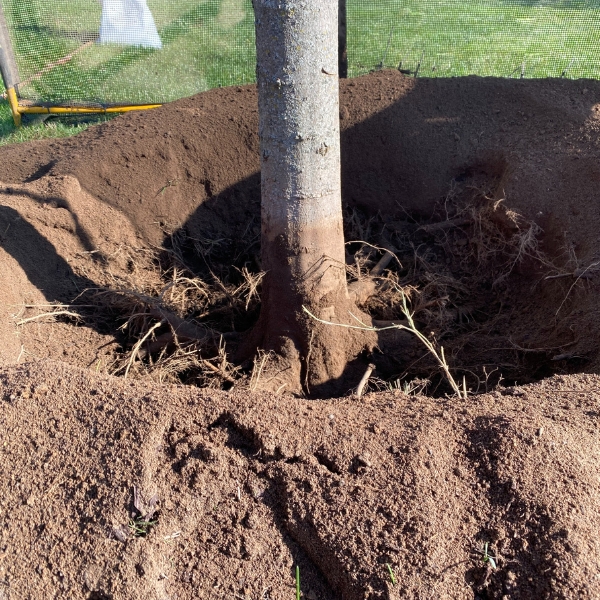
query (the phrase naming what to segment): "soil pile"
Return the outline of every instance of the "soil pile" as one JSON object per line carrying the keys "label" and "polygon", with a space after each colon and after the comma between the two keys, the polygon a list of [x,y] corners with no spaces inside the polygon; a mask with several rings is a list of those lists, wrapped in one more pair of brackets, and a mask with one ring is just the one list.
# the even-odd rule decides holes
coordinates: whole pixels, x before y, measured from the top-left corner
{"label": "soil pile", "polygon": [[[382,321],[401,318],[406,299],[418,326],[438,348],[442,343],[457,381],[485,394],[462,400],[444,398],[444,382],[430,353],[394,331],[380,333],[381,355],[363,358],[377,363],[376,394],[319,401],[257,393],[265,355],[253,365],[233,364],[228,353],[257,319],[260,291],[259,213],[260,189],[255,88],[217,89],[147,113],[125,115],[67,140],[31,143],[0,149],[0,387],[2,447],[0,598],[288,598],[294,594],[293,565],[299,564],[305,598],[598,598],[598,376],[599,361],[597,291],[600,256],[598,209],[600,83],[587,80],[409,79],[390,71],[342,83],[340,109],[349,278],[358,282],[388,251],[395,257],[380,275],[377,295],[364,300],[363,308]],[[216,388],[204,392],[180,382]]]}
{"label": "soil pile", "polygon": [[[320,402],[260,395],[200,391],[191,387],[167,387],[97,375],[58,363],[40,362],[4,368],[0,378],[2,445],[2,550],[1,577],[3,598],[96,598],[159,599],[224,598],[281,599],[294,597],[294,565],[299,564],[304,598],[596,598],[600,593],[598,566],[600,511],[598,408],[600,380],[597,376],[557,377],[530,387],[508,389],[459,402],[389,392]],[[485,544],[497,564],[496,570],[483,560]],[[397,583],[392,585],[388,564]]]}

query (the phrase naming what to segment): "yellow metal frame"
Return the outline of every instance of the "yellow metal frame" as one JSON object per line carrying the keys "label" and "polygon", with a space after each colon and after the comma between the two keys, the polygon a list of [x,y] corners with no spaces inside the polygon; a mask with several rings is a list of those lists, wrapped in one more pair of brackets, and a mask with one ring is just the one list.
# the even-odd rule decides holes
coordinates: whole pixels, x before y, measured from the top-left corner
{"label": "yellow metal frame", "polygon": [[15,88],[9,88],[6,93],[15,125],[17,127],[21,126],[21,115],[26,114],[110,114],[158,108],[162,104],[151,104],[122,106],[96,107],[79,107],[51,106],[19,105],[19,101]]}
{"label": "yellow metal frame", "polygon": [[21,124],[21,116],[18,109],[19,109],[18,98],[16,92],[14,88],[9,88],[6,93],[9,104],[12,114],[15,125],[18,128]]}

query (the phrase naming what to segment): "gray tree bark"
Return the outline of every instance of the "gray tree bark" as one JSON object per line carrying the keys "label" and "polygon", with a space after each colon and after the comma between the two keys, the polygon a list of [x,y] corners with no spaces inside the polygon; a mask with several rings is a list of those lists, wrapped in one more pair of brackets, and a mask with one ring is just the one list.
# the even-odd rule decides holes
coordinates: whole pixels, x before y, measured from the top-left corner
{"label": "gray tree bark", "polygon": [[320,296],[338,288],[345,280],[341,201],[337,39],[338,32],[337,1],[331,0],[255,0],[257,32],[257,70],[259,105],[259,133],[261,146],[263,259],[269,271],[282,268],[268,248],[283,241],[286,247],[294,250],[289,266],[297,287],[309,287]]}
{"label": "gray tree bark", "polygon": [[349,300],[346,282],[341,196],[338,70],[338,0],[254,0],[256,24],[257,70],[262,189],[262,266],[266,272],[259,325],[263,338],[259,345],[291,357],[296,353],[304,368],[303,381],[309,385],[318,385],[340,377],[347,363],[348,348],[340,348],[340,342],[348,336],[338,328],[319,326],[302,311],[302,305],[323,319],[348,321]]}

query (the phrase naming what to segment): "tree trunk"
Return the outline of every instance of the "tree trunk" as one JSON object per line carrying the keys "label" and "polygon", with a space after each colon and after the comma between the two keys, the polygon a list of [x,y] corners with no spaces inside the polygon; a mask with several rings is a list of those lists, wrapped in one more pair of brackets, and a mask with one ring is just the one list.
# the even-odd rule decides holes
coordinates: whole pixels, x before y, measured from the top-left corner
{"label": "tree trunk", "polygon": [[338,73],[338,0],[254,0],[256,24],[257,69],[262,187],[262,267],[266,272],[263,289],[258,345],[267,350],[272,350],[301,366],[297,373],[305,392],[341,378],[349,359],[359,353],[367,337],[350,330],[317,323],[303,311],[303,306],[322,319],[355,324],[347,312],[355,308],[349,300],[346,279],[341,199]]}

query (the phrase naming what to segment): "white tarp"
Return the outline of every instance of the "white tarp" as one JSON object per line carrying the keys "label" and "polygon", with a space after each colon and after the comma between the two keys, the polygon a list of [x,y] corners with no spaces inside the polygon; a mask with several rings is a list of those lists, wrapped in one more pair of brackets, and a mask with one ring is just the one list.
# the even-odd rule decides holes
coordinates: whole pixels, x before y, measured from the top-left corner
{"label": "white tarp", "polygon": [[102,0],[102,13],[99,39],[99,43],[113,43],[154,48],[162,48],[162,43],[157,31],[154,20],[145,0]]}

